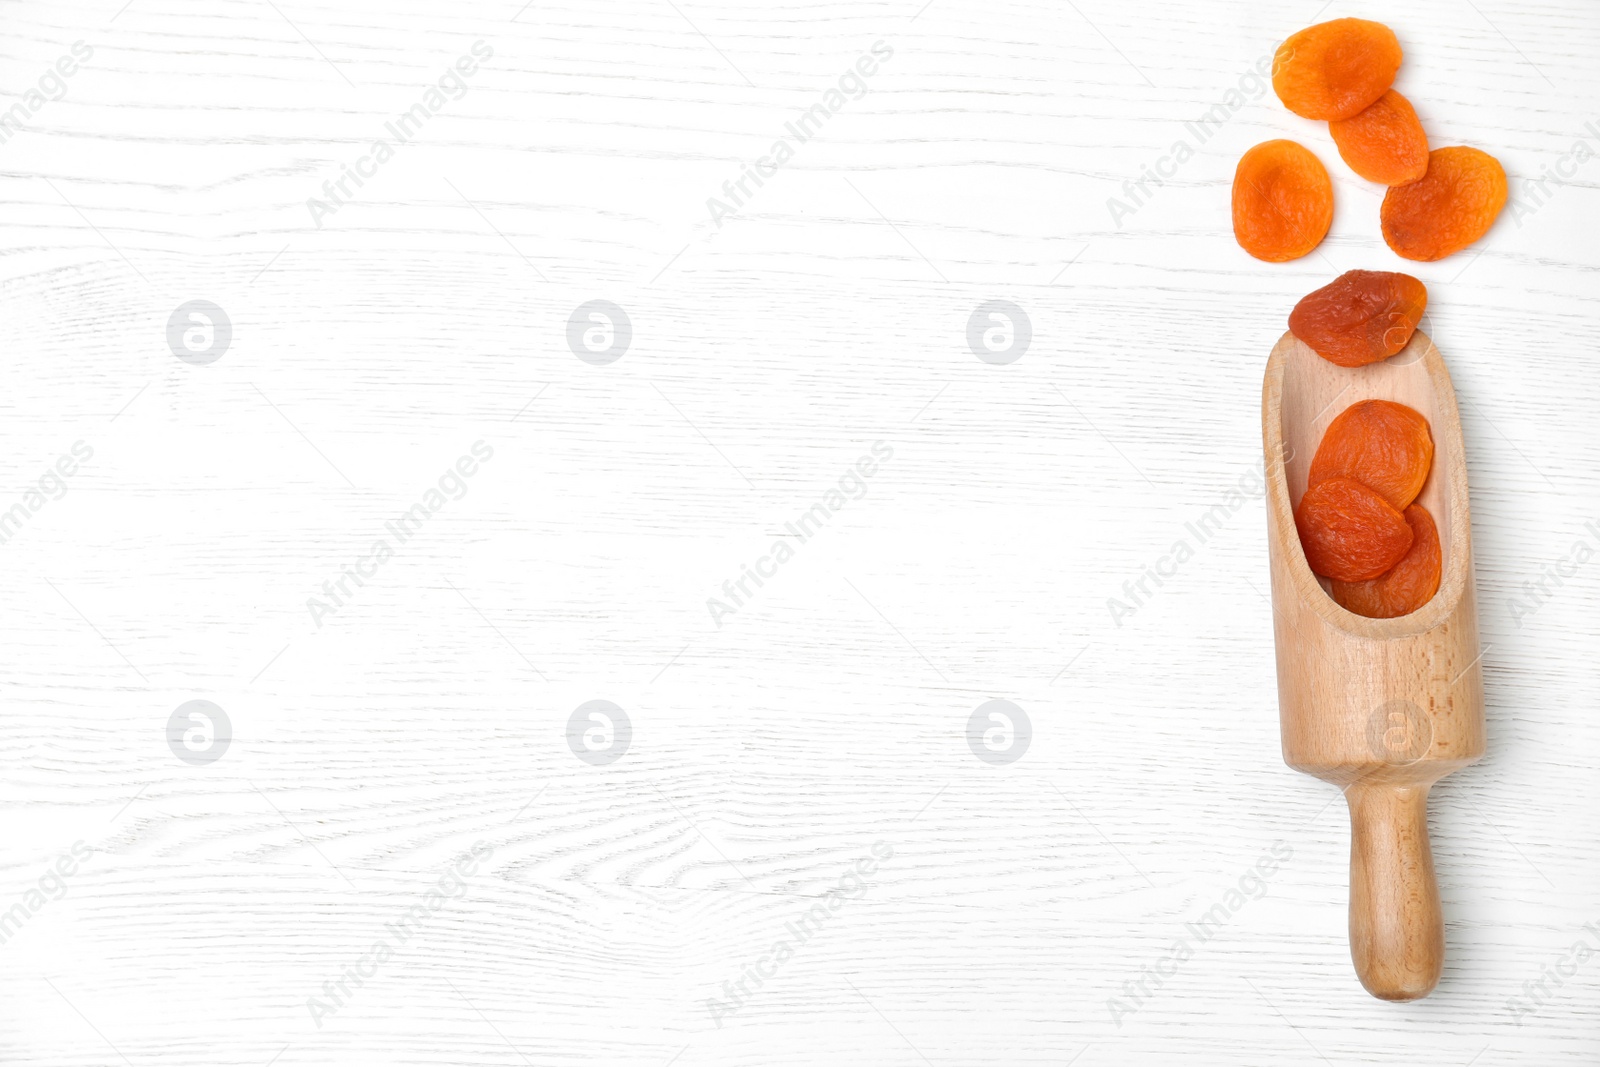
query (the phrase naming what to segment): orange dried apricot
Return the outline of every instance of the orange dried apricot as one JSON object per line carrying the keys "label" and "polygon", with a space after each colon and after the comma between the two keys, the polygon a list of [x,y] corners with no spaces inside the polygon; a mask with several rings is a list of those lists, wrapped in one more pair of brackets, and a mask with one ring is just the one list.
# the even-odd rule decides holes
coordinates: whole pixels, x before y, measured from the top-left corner
{"label": "orange dried apricot", "polygon": [[1374,490],[1350,478],[1334,477],[1313,484],[1304,494],[1294,518],[1308,564],[1315,573],[1341,582],[1360,582],[1376,578],[1393,568],[1412,546],[1413,532],[1402,515]]}
{"label": "orange dried apricot", "polygon": [[1425,483],[1430,469],[1434,448],[1427,419],[1407,405],[1385,400],[1364,400],[1349,407],[1330,423],[1309,466],[1308,482],[1313,485],[1327,479],[1350,478],[1377,492],[1398,513],[1413,501]]}
{"label": "orange dried apricot", "polygon": [[1343,367],[1356,367],[1387,359],[1405,347],[1419,323],[1427,303],[1427,289],[1421,281],[1404,273],[1352,270],[1301,299],[1288,317],[1291,332],[1325,359]]}
{"label": "orange dried apricot", "polygon": [[1272,140],[1252,147],[1239,159],[1232,190],[1232,217],[1236,240],[1251,256],[1271,262],[1281,262],[1299,258],[1314,249],[1328,232],[1333,216],[1333,189],[1326,169],[1313,153],[1300,144],[1287,140]]}
{"label": "orange dried apricot", "polygon": [[1353,117],[1378,100],[1391,85],[1402,60],[1402,49],[1393,31],[1381,23],[1354,18],[1342,18],[1311,26],[1294,34],[1279,47],[1273,60],[1272,83],[1279,98],[1290,111],[1308,119],[1334,121]]}
{"label": "orange dried apricot", "polygon": [[1405,509],[1403,516],[1413,532],[1412,546],[1393,568],[1379,577],[1368,581],[1351,583],[1336,581],[1332,583],[1332,597],[1350,612],[1372,618],[1393,618],[1409,614],[1425,605],[1437,591],[1442,576],[1442,551],[1436,525],[1428,510],[1414,503]]}
{"label": "orange dried apricot", "polygon": [[1404,96],[1390,88],[1375,102],[1351,118],[1331,121],[1329,129],[1341,157],[1359,176],[1391,187],[1420,180],[1428,170],[1429,152],[1427,137],[1413,108]]}
{"label": "orange dried apricot", "polygon": [[1383,237],[1391,249],[1404,258],[1421,261],[1439,260],[1472,244],[1489,230],[1506,202],[1508,189],[1504,169],[1494,157],[1475,148],[1456,146],[1431,151],[1426,174],[1418,181],[1388,189],[1380,214]]}

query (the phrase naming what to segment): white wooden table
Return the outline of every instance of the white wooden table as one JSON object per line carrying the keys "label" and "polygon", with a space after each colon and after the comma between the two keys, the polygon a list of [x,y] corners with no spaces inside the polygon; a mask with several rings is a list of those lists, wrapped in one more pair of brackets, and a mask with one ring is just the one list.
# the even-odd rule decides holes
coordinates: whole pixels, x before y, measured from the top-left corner
{"label": "white wooden table", "polygon": [[[0,800],[0,1060],[46,1065],[671,1064],[1593,1064],[1600,1038],[1600,888],[1596,889],[1600,393],[1596,364],[1600,10],[1591,0],[1298,3],[640,0],[364,4],[272,0],[13,0],[0,7],[0,330],[3,334]],[[1468,434],[1490,726],[1489,757],[1435,790],[1433,840],[1448,922],[1449,961],[1435,996],[1404,1007],[1372,1001],[1353,978],[1344,934],[1348,830],[1336,792],[1281,765],[1258,466],[1260,372],[1296,298],[1350,268],[1411,269],[1431,288],[1430,331],[1451,364]],[[1513,174],[1513,208],[1471,253],[1407,268],[1379,239],[1378,193],[1339,162],[1324,128],[1289,115],[1252,72],[1289,31],[1336,14],[1388,20],[1408,51],[1400,79],[1435,143],[1483,146]],[[1276,267],[1244,256],[1228,231],[1228,183],[1243,149],[1279,135],[1301,139],[1330,165],[1340,206],[1318,254]],[[979,759],[966,736],[974,711],[998,698],[1025,711],[1032,735],[1020,759]],[[1032,338],[996,356],[968,322],[990,300],[1020,307]]]}

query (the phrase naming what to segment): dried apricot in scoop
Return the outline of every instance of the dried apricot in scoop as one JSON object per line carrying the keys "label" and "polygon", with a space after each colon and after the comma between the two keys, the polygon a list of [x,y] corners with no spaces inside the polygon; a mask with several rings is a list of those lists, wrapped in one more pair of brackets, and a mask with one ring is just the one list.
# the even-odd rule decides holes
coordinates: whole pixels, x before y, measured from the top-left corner
{"label": "dried apricot in scoop", "polygon": [[1297,259],[1313,250],[1328,232],[1333,216],[1333,188],[1326,170],[1314,154],[1298,143],[1287,140],[1274,140],[1253,146],[1238,162],[1232,190],[1232,216],[1235,235],[1240,246],[1252,256],[1272,263]]}
{"label": "dried apricot in scoop", "polygon": [[1309,119],[1331,121],[1352,118],[1379,99],[1391,86],[1402,59],[1402,49],[1394,33],[1384,24],[1355,18],[1341,18],[1309,27],[1289,37],[1278,49],[1273,60],[1272,83],[1279,98],[1290,111]]}
{"label": "dried apricot in scoop", "polygon": [[1375,102],[1353,117],[1329,122],[1329,129],[1341,157],[1362,178],[1390,186],[1413,182],[1423,178],[1428,168],[1429,152],[1427,137],[1413,108],[1405,97],[1391,89],[1386,92]]}
{"label": "dried apricot in scoop", "polygon": [[1324,358],[1343,367],[1356,367],[1387,359],[1405,347],[1419,323],[1427,303],[1427,289],[1421,281],[1404,273],[1352,270],[1301,299],[1289,316],[1290,332]]}
{"label": "dried apricot in scoop", "polygon": [[1401,257],[1419,261],[1436,261],[1470,245],[1488,232],[1507,200],[1507,180],[1502,166],[1493,156],[1474,148],[1458,146],[1432,150],[1424,178],[1406,185],[1390,187],[1379,211],[1384,241]]}
{"label": "dried apricot in scoop", "polygon": [[1405,509],[1403,516],[1413,531],[1413,545],[1393,568],[1378,578],[1356,583],[1333,581],[1331,590],[1334,600],[1351,612],[1371,618],[1393,618],[1409,614],[1425,605],[1437,592],[1442,572],[1442,552],[1436,524],[1428,511],[1419,505],[1413,504]]}
{"label": "dried apricot in scoop", "polygon": [[1312,485],[1305,493],[1296,512],[1295,521],[1308,564],[1314,573],[1342,582],[1360,582],[1379,577],[1395,566],[1410,548],[1414,534],[1401,513],[1390,506],[1375,490],[1346,477],[1333,477]]}
{"label": "dried apricot in scoop", "polygon": [[1435,450],[1426,418],[1407,405],[1385,400],[1364,400],[1349,407],[1330,423],[1309,466],[1308,482],[1314,485],[1324,480],[1341,477],[1356,480],[1381,495],[1397,513],[1412,502],[1425,484]]}

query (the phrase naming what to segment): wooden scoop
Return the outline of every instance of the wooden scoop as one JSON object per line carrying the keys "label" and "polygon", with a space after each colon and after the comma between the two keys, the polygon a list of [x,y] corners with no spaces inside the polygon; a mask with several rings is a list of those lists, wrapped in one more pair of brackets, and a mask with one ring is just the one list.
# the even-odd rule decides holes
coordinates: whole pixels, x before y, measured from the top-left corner
{"label": "wooden scoop", "polygon": [[[1341,787],[1349,804],[1352,832],[1349,928],[1353,963],[1364,988],[1379,999],[1403,1001],[1424,997],[1437,985],[1444,958],[1443,921],[1429,844],[1426,805],[1432,783],[1483,756],[1484,716],[1464,447],[1454,391],[1441,354],[1425,334],[1417,330],[1404,350],[1387,361],[1358,368],[1337,367],[1287,332],[1271,352],[1263,387],[1263,429],[1272,589],[1283,753],[1287,765]],[[1293,512],[1306,488],[1309,464],[1328,424],[1348,406],[1371,397],[1410,405],[1428,419],[1436,447],[1431,472],[1417,500],[1436,518],[1443,556],[1441,584],[1435,596],[1416,613],[1393,619],[1369,619],[1344,610],[1327,592],[1330,583],[1311,573],[1298,538]]]}

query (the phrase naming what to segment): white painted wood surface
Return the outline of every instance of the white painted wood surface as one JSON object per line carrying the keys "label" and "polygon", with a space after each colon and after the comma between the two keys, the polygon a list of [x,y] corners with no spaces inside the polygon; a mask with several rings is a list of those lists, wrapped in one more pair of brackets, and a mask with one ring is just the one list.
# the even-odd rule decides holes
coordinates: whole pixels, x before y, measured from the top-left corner
{"label": "white painted wood surface", "polygon": [[[3,551],[0,904],[0,1057],[8,1064],[1123,1064],[1581,1064],[1600,1049],[1600,952],[1596,801],[1600,396],[1596,367],[1600,10],[1590,0],[1248,3],[869,1],[330,4],[273,0],[14,0],[0,7],[0,88],[24,109],[0,144],[1,511],[22,505]],[[1378,193],[1343,167],[1322,127],[1290,116],[1249,74],[1289,31],[1344,13],[1390,21],[1408,52],[1400,80],[1436,144],[1475,143],[1507,164],[1515,205],[1472,253],[1412,269],[1431,286],[1430,331],[1451,364],[1467,431],[1489,710],[1489,757],[1435,790],[1432,825],[1451,953],[1437,994],[1405,1007],[1370,1000],[1352,975],[1344,934],[1348,831],[1337,793],[1280,763],[1262,505],[1254,494],[1260,373],[1294,299],[1347,268],[1400,269],[1378,234]],[[1320,253],[1277,267],[1245,257],[1228,233],[1228,183],[1239,152],[1275,135],[1299,138],[1328,162],[1340,203]],[[720,228],[706,206],[881,41],[891,51],[852,98]],[[494,455],[319,627],[306,608],[481,440]],[[307,208],[478,41],[493,54],[318,228]],[[623,306],[634,332],[623,358],[597,367],[567,349],[567,316],[591,298]],[[1020,761],[992,766],[968,750],[967,718],[992,697],[1025,709],[1034,737]],[[609,766],[580,762],[565,739],[573,709],[600,698],[626,709],[633,740]],[[224,708],[234,737],[216,763],[180,762],[165,739],[173,709],[195,698]],[[1032,345],[1009,366],[976,359],[965,334],[975,307],[999,298],[1026,310]],[[233,340],[209,366],[179,361],[165,335],[174,308],[198,298],[225,309]],[[812,906],[838,908],[730,1014],[708,1011]],[[463,888],[375,970],[371,950],[476,845]],[[893,453],[806,543],[786,531],[881,442]],[[783,539],[795,555],[718,627],[706,604]],[[1120,621],[1107,607],[1182,540],[1195,550]],[[320,1020],[307,1002],[355,966],[374,972]],[[1230,915],[1174,965],[1175,942],[1218,904]],[[79,441],[92,455],[58,489],[48,473]],[[1224,118],[1202,144],[1188,125],[1219,103]],[[1220,504],[1203,545],[1189,530]]]}

